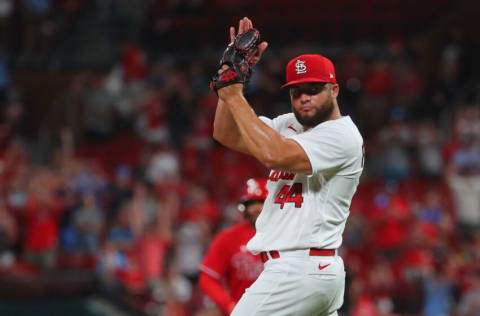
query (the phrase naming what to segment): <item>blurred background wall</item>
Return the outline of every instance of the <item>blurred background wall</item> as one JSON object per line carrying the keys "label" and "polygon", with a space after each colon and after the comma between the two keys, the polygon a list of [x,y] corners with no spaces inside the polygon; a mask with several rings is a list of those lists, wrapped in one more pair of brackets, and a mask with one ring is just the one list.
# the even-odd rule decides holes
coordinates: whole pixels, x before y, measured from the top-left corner
{"label": "blurred background wall", "polygon": [[268,171],[253,159],[225,149],[211,139],[216,97],[207,86],[228,39],[228,27],[248,15],[270,46],[256,69],[246,95],[257,113],[272,117],[290,110],[288,93],[281,90],[286,62],[299,53],[320,53],[334,60],[341,91],[339,101],[342,114],[351,116],[365,137],[367,166],[353,202],[341,252],[347,266],[347,290],[342,315],[365,316],[377,315],[480,316],[480,75],[479,2],[462,0],[339,0],[335,1],[227,0],[0,0],[0,315],[222,315],[197,287],[198,265],[214,234],[241,219],[236,207],[244,180],[251,177],[265,177]]}

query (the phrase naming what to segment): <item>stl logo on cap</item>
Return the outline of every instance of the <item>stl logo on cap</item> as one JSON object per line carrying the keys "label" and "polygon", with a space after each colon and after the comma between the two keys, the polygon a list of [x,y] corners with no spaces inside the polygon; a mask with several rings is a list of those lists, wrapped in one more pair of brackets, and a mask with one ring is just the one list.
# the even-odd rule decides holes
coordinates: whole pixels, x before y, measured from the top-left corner
{"label": "stl logo on cap", "polygon": [[304,54],[291,59],[286,66],[286,83],[281,87],[284,88],[296,84],[310,82],[320,82],[336,84],[335,73],[335,69],[333,63],[327,58],[321,55],[315,54]]}
{"label": "stl logo on cap", "polygon": [[307,72],[307,68],[305,64],[305,61],[297,60],[295,66],[297,75],[298,74],[302,74]]}

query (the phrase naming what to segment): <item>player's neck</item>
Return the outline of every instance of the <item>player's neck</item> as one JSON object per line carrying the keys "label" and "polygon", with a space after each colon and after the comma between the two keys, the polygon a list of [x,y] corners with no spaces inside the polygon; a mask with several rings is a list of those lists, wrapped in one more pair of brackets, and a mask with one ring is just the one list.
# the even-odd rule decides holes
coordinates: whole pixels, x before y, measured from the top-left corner
{"label": "player's neck", "polygon": [[342,118],[341,112],[340,112],[338,104],[335,102],[333,111],[328,119],[329,120],[336,120]]}

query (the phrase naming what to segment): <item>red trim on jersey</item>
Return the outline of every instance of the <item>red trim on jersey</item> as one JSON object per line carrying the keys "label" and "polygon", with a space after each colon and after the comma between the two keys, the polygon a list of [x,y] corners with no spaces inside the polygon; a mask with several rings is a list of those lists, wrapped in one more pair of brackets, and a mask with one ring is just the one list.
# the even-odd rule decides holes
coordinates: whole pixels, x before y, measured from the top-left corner
{"label": "red trim on jersey", "polygon": [[205,273],[217,280],[221,279],[221,275],[217,273],[217,272],[202,264],[199,268],[200,271]]}

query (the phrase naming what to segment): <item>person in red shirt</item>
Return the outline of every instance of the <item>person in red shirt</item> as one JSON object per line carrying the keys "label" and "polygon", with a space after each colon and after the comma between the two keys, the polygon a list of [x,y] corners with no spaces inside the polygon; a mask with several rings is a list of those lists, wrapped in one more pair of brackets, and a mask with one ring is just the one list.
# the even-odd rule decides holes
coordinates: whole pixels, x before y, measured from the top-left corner
{"label": "person in red shirt", "polygon": [[[243,212],[245,220],[221,232],[215,237],[200,266],[199,285],[203,292],[211,298],[225,313],[230,314],[230,313],[245,291],[257,278],[263,269],[263,264],[259,255],[254,255],[246,250],[246,244],[255,235],[255,222],[263,207],[263,204],[267,196],[266,179],[255,178],[247,181],[242,195],[240,199],[239,210]],[[222,281],[225,281],[227,288],[222,285]]]}

